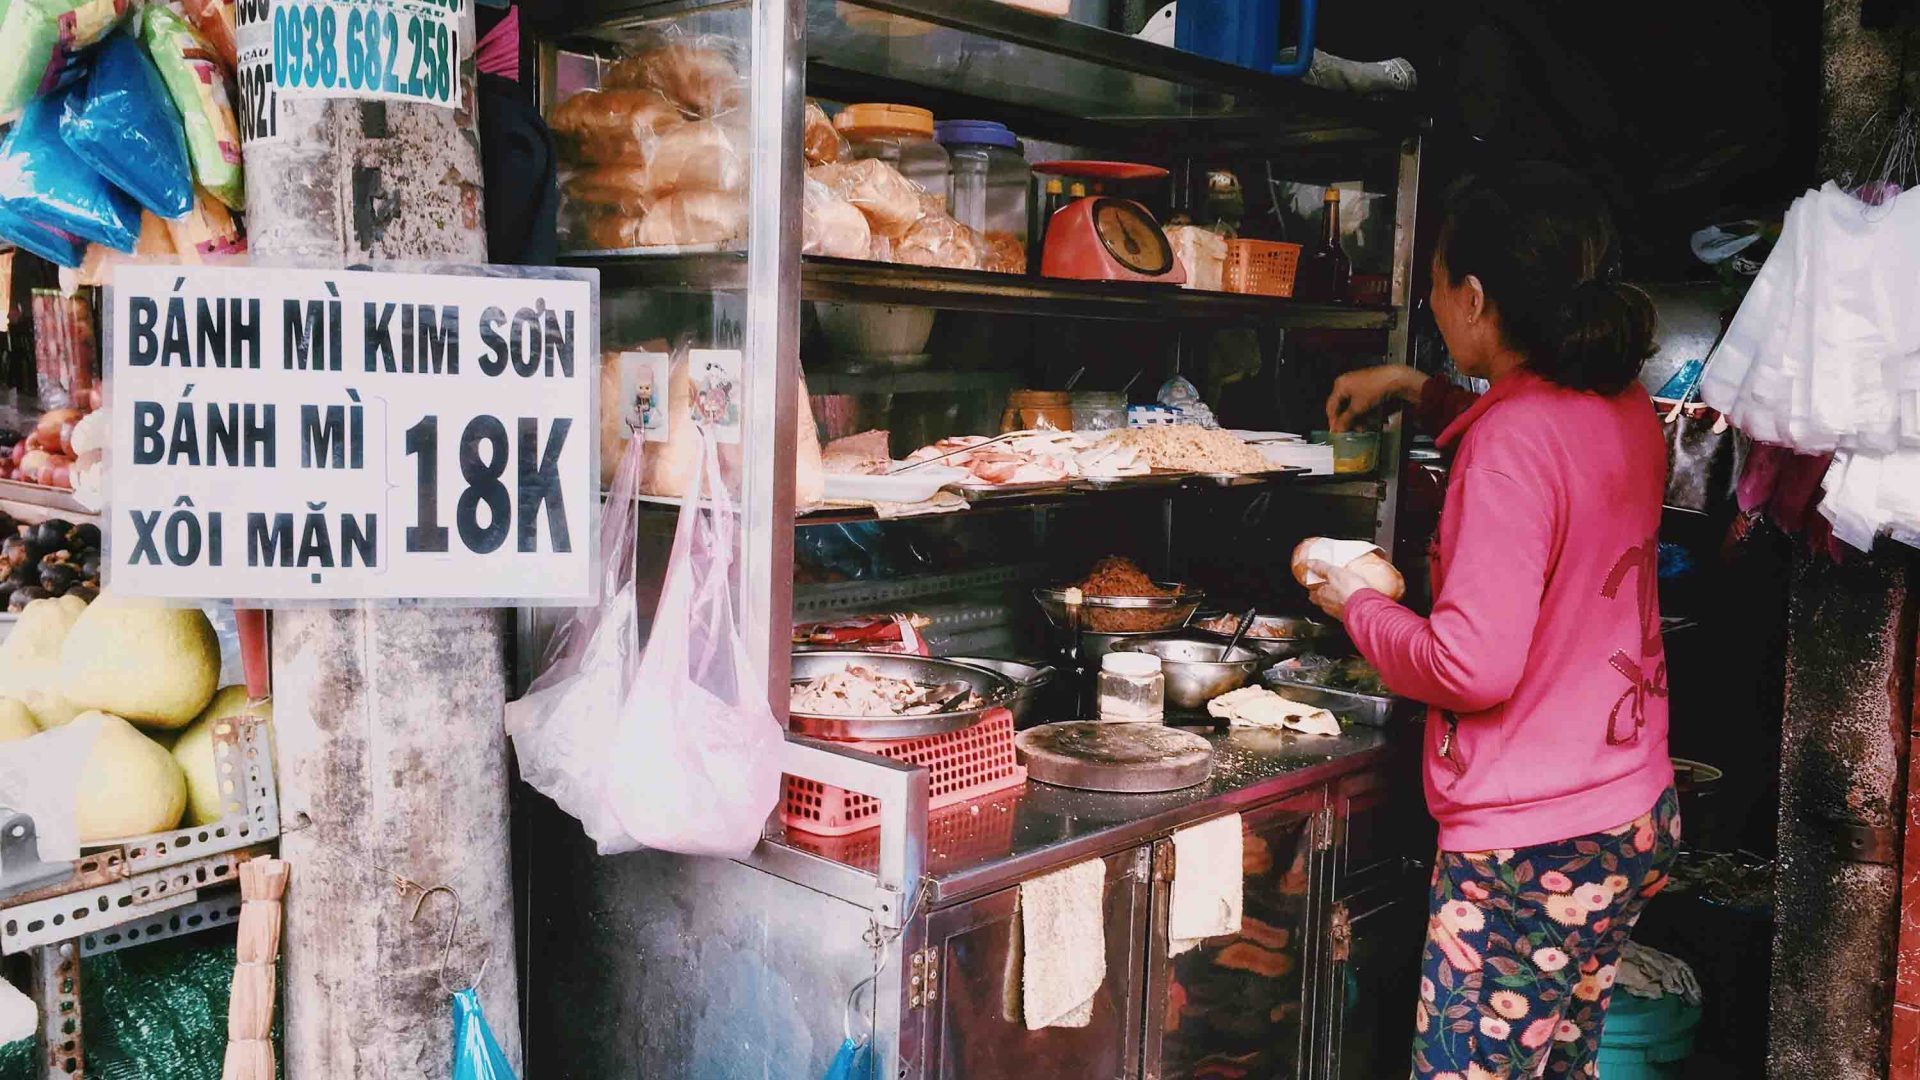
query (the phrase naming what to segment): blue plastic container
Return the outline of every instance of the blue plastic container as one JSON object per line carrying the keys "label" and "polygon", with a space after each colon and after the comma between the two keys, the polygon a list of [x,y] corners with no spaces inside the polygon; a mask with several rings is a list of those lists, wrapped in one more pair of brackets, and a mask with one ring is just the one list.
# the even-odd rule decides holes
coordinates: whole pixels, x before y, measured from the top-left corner
{"label": "blue plastic container", "polygon": [[1694,1033],[1701,1016],[1700,1009],[1675,996],[1647,1000],[1618,990],[1613,994],[1602,1031],[1598,1057],[1600,1074],[1608,1080],[1679,1080],[1686,1075],[1686,1061],[1693,1051]]}
{"label": "blue plastic container", "polygon": [[1302,76],[1310,67],[1313,55],[1317,0],[1299,0],[1298,53],[1293,61],[1283,64],[1276,59],[1281,48],[1280,33],[1279,0],[1179,0],[1175,12],[1175,42],[1177,48],[1250,69],[1286,76]]}

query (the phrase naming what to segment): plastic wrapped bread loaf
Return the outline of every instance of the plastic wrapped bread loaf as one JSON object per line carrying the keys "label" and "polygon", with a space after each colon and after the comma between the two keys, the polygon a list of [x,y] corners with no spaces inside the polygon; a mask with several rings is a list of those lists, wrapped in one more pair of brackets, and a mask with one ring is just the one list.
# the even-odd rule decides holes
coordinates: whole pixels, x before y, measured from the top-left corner
{"label": "plastic wrapped bread loaf", "polygon": [[717,192],[745,191],[748,178],[748,159],[743,131],[722,121],[704,120],[682,125],[660,136],[653,147],[646,168],[646,188],[649,195],[659,197],[677,191],[699,190]]}
{"label": "plastic wrapped bread loaf", "polygon": [[698,117],[712,117],[744,106],[747,92],[745,81],[730,55],[731,43],[718,37],[697,37],[690,40],[668,42],[614,62],[604,76],[603,86],[613,88],[640,88],[654,90]]}
{"label": "plastic wrapped bread loaf", "polygon": [[980,264],[981,245],[972,230],[944,213],[930,213],[921,217],[895,245],[892,253],[894,262],[952,269],[978,269]]}
{"label": "plastic wrapped bread loaf", "polygon": [[575,164],[644,164],[654,143],[662,135],[686,123],[681,111],[661,95],[647,88],[588,90],[573,95],[554,108],[549,119],[562,160]]}
{"label": "plastic wrapped bread loaf", "polygon": [[635,165],[602,165],[575,170],[567,174],[562,184],[562,190],[571,213],[577,215],[619,215],[638,219],[657,201],[649,185],[647,167]]}
{"label": "plastic wrapped bread loaf", "polygon": [[570,216],[568,234],[572,246],[585,250],[619,250],[643,246],[641,236],[644,216],[628,216],[617,214],[576,213]]}
{"label": "plastic wrapped bread loaf", "polygon": [[871,245],[871,230],[866,218],[859,210],[809,176],[803,183],[803,254],[855,259],[868,259]]}
{"label": "plastic wrapped bread loaf", "polygon": [[724,243],[746,235],[747,207],[744,194],[698,190],[674,192],[664,197],[649,210],[634,233],[637,246],[658,246]]}
{"label": "plastic wrapped bread loaf", "polygon": [[830,164],[839,160],[844,150],[844,140],[820,106],[810,98],[805,105],[803,133],[803,153],[808,166]]}
{"label": "plastic wrapped bread loaf", "polygon": [[809,175],[862,211],[876,235],[892,239],[901,239],[926,212],[922,200],[923,191],[886,162],[876,159],[864,159],[856,162],[815,166],[808,170]]}

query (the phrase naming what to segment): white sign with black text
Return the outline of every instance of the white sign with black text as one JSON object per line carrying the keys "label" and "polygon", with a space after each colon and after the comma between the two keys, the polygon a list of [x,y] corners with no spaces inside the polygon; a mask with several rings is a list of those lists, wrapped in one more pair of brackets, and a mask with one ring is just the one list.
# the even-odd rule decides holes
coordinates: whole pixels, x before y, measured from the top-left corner
{"label": "white sign with black text", "polygon": [[109,291],[109,515],[106,584],[120,594],[177,599],[228,598],[276,603],[423,599],[530,604],[585,604],[595,599],[598,490],[596,395],[598,384],[597,273],[510,267],[434,273],[122,264]]}

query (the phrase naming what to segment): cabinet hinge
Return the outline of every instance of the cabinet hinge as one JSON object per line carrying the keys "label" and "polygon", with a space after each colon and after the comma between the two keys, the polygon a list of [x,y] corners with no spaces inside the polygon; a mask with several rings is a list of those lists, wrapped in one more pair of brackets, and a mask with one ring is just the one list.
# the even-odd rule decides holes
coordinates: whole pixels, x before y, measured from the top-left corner
{"label": "cabinet hinge", "polygon": [[1175,876],[1175,845],[1169,840],[1154,845],[1152,852],[1151,880],[1158,883],[1171,882]]}
{"label": "cabinet hinge", "polygon": [[1343,903],[1336,902],[1330,913],[1328,934],[1332,962],[1339,963],[1347,961],[1351,952],[1352,930],[1349,915]]}
{"label": "cabinet hinge", "polygon": [[910,994],[909,1007],[916,1010],[937,1002],[939,991],[938,947],[930,947],[909,955]]}
{"label": "cabinet hinge", "polygon": [[1315,850],[1323,852],[1331,850],[1334,841],[1335,809],[1330,806],[1321,808],[1316,814],[1314,824],[1314,844]]}

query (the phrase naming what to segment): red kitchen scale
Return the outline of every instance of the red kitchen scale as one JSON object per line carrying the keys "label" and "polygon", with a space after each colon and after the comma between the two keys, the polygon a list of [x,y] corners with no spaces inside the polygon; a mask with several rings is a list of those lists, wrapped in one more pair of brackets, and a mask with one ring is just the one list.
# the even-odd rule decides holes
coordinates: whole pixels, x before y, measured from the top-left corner
{"label": "red kitchen scale", "polygon": [[[1096,193],[1076,200],[1053,212],[1047,223],[1042,249],[1041,272],[1043,276],[1096,281],[1129,281],[1180,285],[1186,282],[1186,272],[1158,222],[1140,202]],[[1033,165],[1035,173],[1101,182],[1153,180],[1167,177],[1167,169],[1142,164],[1100,161],[1055,161]]]}

